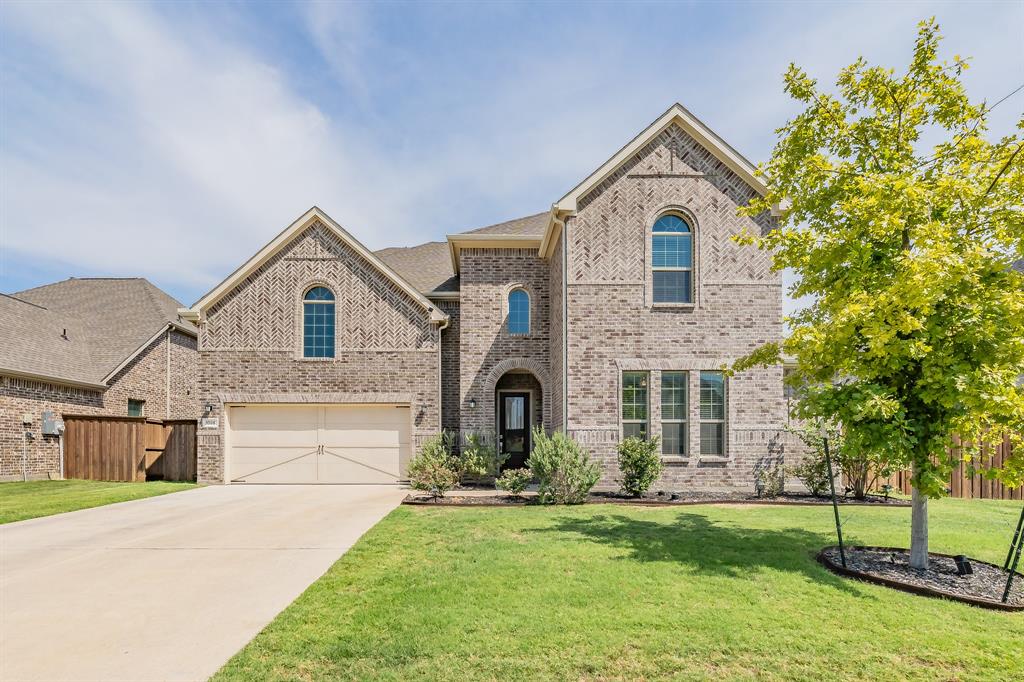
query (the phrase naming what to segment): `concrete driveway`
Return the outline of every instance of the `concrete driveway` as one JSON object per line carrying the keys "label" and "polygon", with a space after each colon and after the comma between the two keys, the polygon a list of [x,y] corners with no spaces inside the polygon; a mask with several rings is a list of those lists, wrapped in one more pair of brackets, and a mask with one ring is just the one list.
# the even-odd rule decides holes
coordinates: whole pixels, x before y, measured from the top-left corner
{"label": "concrete driveway", "polygon": [[399,504],[406,492],[394,486],[216,486],[0,526],[0,680],[202,680],[210,676],[326,570],[367,530]]}

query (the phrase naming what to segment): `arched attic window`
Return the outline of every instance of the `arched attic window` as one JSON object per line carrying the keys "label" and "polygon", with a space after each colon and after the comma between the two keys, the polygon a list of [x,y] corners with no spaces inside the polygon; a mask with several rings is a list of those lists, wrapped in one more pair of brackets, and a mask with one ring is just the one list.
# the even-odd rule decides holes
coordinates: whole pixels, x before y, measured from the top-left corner
{"label": "arched attic window", "polygon": [[303,297],[303,356],[310,358],[333,358],[335,353],[335,296],[327,287],[317,286],[308,290]]}
{"label": "arched attic window", "polygon": [[521,288],[517,288],[509,292],[508,297],[508,310],[507,327],[509,335],[518,336],[525,336],[530,334],[530,298],[528,292]]}
{"label": "arched attic window", "polygon": [[677,303],[686,304],[693,303],[693,232],[688,222],[678,214],[665,214],[658,218],[652,227],[652,255],[653,299],[654,303]]}

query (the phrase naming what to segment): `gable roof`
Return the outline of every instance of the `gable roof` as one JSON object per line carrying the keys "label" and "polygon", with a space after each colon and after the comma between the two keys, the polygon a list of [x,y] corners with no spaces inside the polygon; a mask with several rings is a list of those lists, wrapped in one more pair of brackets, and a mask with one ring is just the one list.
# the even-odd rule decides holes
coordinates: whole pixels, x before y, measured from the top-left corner
{"label": "gable roof", "polygon": [[748,184],[752,188],[763,196],[768,190],[766,183],[755,174],[756,166],[726,142],[682,105],[677,102],[618,151],[602,165],[560,199],[552,205],[540,252],[541,257],[550,257],[557,235],[564,225],[563,218],[576,213],[578,201],[614,173],[652,140],[673,124],[678,126]]}
{"label": "gable roof", "polygon": [[601,166],[554,204],[554,209],[560,213],[575,212],[578,200],[612,174],[652,140],[673,124],[677,125],[735,173],[762,196],[769,191],[764,181],[755,175],[756,167],[683,106],[677,102],[617,152]]}
{"label": "gable roof", "polygon": [[415,287],[397,273],[377,255],[370,251],[360,242],[318,207],[313,206],[267,244],[263,248],[189,308],[180,311],[187,319],[199,320],[207,309],[232,290],[239,283],[289,244],[310,226],[318,221],[331,230],[351,248],[423,307],[429,314],[432,322],[446,323],[449,317],[438,309]]}
{"label": "gable roof", "polygon": [[144,278],[72,278],[63,281],[0,297],[0,368],[3,372],[62,383],[102,389],[116,373],[141,352],[161,333],[171,327],[193,336],[197,335],[194,327],[181,321],[175,311],[181,304]]}

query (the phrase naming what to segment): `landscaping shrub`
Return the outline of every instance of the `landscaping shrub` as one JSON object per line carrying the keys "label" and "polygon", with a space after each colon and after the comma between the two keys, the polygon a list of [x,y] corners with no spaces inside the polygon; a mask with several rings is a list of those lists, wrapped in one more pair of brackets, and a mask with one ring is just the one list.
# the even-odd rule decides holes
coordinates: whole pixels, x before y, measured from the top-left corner
{"label": "landscaping shrub", "polygon": [[767,498],[774,498],[779,496],[784,491],[785,477],[785,467],[780,464],[768,464],[761,467],[756,471],[755,480],[757,487],[761,490],[760,495]]}
{"label": "landscaping shrub", "polygon": [[535,479],[539,485],[538,498],[541,503],[550,504],[578,504],[584,502],[589,492],[600,478],[600,466],[595,462],[591,461],[588,453],[575,441],[559,430],[549,436],[540,427],[534,427],[533,432],[533,450],[527,463]]}
{"label": "landscaping shrub", "polygon": [[452,454],[453,439],[450,433],[443,432],[425,441],[419,453],[409,463],[408,473],[411,488],[429,493],[435,497],[442,497],[459,483],[462,474],[459,459]]}
{"label": "landscaping shrub", "polygon": [[622,476],[620,483],[624,494],[634,497],[639,497],[646,493],[662,473],[662,464],[659,448],[659,438],[655,436],[649,440],[633,437],[627,438],[618,445],[618,463]]}
{"label": "landscaping shrub", "polygon": [[508,454],[502,454],[480,434],[471,433],[466,436],[464,444],[458,456],[461,479],[490,482],[495,480],[504,461],[508,458]]}
{"label": "landscaping shrub", "polygon": [[526,487],[532,480],[532,474],[528,468],[517,468],[507,470],[500,475],[496,481],[497,487],[508,492],[515,497],[519,497],[524,491]]}
{"label": "landscaping shrub", "polygon": [[827,463],[823,453],[816,452],[806,458],[797,465],[788,468],[787,472],[802,482],[813,496],[824,497],[829,490],[829,473]]}
{"label": "landscaping shrub", "polygon": [[[891,474],[891,468],[883,465],[864,448],[860,447],[848,440],[840,429],[821,420],[811,420],[796,428],[787,429],[801,440],[811,453],[809,458],[820,471],[823,478],[823,495],[828,488],[828,469],[824,453],[824,437],[828,437],[831,457],[835,471],[845,483],[849,492],[857,499],[864,499],[880,478]],[[794,475],[798,476],[810,489],[810,484],[799,474],[794,471]]]}

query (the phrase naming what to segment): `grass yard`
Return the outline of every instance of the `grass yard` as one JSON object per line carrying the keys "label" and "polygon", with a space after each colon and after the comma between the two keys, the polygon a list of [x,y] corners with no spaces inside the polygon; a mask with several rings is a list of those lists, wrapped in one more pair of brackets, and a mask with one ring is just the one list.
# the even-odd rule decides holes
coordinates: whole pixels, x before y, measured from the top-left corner
{"label": "grass yard", "polygon": [[[214,680],[437,679],[706,679],[1024,680],[1024,614],[989,611],[841,579],[825,571],[812,558],[820,547],[834,542],[831,507],[702,506],[663,508],[593,505],[567,508],[399,508],[378,525],[220,671]],[[961,553],[1002,564],[1021,503],[946,501],[931,504],[932,550]],[[903,546],[909,541],[910,509],[842,508],[850,543]]]}
{"label": "grass yard", "polygon": [[52,481],[42,480],[38,481],[0,483],[0,524],[99,506],[171,493],[196,487],[195,483],[185,483],[156,481],[140,483],[128,483],[75,480]]}

